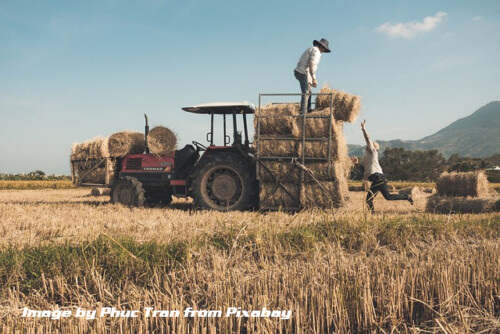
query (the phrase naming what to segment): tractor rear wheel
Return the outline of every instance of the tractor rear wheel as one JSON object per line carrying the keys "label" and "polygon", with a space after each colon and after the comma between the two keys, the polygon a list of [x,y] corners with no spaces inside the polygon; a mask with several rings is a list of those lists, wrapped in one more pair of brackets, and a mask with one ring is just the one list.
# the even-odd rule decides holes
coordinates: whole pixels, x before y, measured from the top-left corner
{"label": "tractor rear wheel", "polygon": [[145,192],[142,186],[142,183],[133,177],[127,176],[118,180],[113,183],[111,192],[110,197],[113,204],[118,203],[132,207],[132,206],[139,207],[143,206],[145,199]]}
{"label": "tractor rear wheel", "polygon": [[257,181],[255,175],[255,166],[236,154],[218,153],[202,162],[193,174],[191,178],[191,194],[197,207],[221,211],[242,210],[252,209],[256,204],[258,193]]}

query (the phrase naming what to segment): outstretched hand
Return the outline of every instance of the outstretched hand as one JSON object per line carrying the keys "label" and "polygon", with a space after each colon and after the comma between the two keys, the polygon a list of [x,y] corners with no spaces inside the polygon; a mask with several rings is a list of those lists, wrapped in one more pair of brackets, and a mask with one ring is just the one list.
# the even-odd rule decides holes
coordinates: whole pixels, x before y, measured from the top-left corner
{"label": "outstretched hand", "polygon": [[365,130],[366,123],[366,119],[361,122],[361,126],[362,130]]}

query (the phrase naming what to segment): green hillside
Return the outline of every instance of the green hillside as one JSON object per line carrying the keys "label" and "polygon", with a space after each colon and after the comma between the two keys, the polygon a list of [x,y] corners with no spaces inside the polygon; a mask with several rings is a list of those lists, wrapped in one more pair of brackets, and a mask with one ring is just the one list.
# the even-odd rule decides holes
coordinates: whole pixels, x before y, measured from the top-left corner
{"label": "green hillside", "polygon": [[[496,153],[500,153],[500,101],[493,101],[480,108],[470,115],[460,119],[452,123],[448,126],[431,135],[418,140],[412,141],[395,140],[387,141],[376,141],[380,144],[382,152],[387,147],[401,147],[407,150],[429,150],[436,149],[446,157],[448,157],[457,152],[461,156],[475,157],[480,158],[490,156]],[[350,155],[363,155],[362,147],[358,145],[350,145]]]}

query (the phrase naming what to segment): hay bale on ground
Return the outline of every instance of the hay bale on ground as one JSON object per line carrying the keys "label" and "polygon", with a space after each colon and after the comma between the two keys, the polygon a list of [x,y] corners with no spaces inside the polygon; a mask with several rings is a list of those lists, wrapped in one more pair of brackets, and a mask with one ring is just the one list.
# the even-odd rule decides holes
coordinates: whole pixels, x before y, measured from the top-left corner
{"label": "hay bale on ground", "polygon": [[177,138],[174,132],[172,132],[169,128],[161,126],[156,126],[150,130],[148,134],[147,143],[151,153],[154,153],[160,155],[166,155],[171,153],[175,151],[177,144]]}
{"label": "hay bale on ground", "polygon": [[481,198],[475,197],[444,197],[436,195],[428,197],[426,208],[426,212],[447,214],[454,213],[467,213],[476,214],[481,213],[500,212],[500,199],[497,197],[485,197]]}
{"label": "hay bale on ground", "polygon": [[95,187],[94,187],[91,189],[90,196],[101,196],[101,192],[99,188]]}
{"label": "hay bale on ground", "polygon": [[[284,135],[291,135],[297,132],[296,125],[297,127],[296,118],[300,115],[299,110],[299,104],[281,104],[271,104],[261,107],[260,110],[256,110],[254,118],[254,128],[257,133],[259,115],[264,117],[260,117],[260,135],[275,135],[279,134]],[[279,117],[273,117],[275,116],[281,116]]]}
{"label": "hay bale on ground", "polygon": [[333,105],[334,119],[339,120],[352,123],[357,117],[361,108],[361,101],[359,96],[353,95],[333,89],[331,89],[326,85],[318,92],[324,94],[322,93],[332,94],[332,95],[318,95],[316,99],[316,109],[323,109],[330,108],[333,95]]}
{"label": "hay bale on ground", "polygon": [[129,154],[140,154],[144,152],[145,145],[144,134],[139,132],[125,131],[115,133],[110,136],[103,142],[102,149],[102,156],[107,157],[123,157]]}
{"label": "hay bale on ground", "polygon": [[270,183],[260,182],[260,207],[263,208],[297,208],[300,206],[299,191],[299,185],[292,183],[283,183],[281,187],[278,183]]}
{"label": "hay bale on ground", "polygon": [[438,194],[441,196],[461,196],[465,197],[469,196],[476,197],[486,197],[490,196],[491,192],[489,188],[489,183],[484,172],[479,171],[477,172],[458,173],[454,172],[450,173],[445,172],[441,174],[436,183]]}

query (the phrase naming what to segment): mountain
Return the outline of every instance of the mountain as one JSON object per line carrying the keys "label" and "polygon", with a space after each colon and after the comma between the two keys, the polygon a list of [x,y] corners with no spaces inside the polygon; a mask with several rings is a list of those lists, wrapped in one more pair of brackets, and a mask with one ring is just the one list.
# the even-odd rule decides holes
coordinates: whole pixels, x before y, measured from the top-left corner
{"label": "mountain", "polygon": [[[480,158],[490,156],[496,153],[500,153],[500,101],[493,101],[480,108],[470,115],[460,119],[452,123],[446,127],[431,135],[418,140],[398,140],[382,141],[376,140],[379,144],[381,148],[381,153],[387,147],[401,147],[407,150],[431,150],[436,149],[446,157],[448,157],[457,152],[461,156],[466,156]],[[349,149],[350,155],[363,156],[363,146],[357,145],[349,145]]]}

